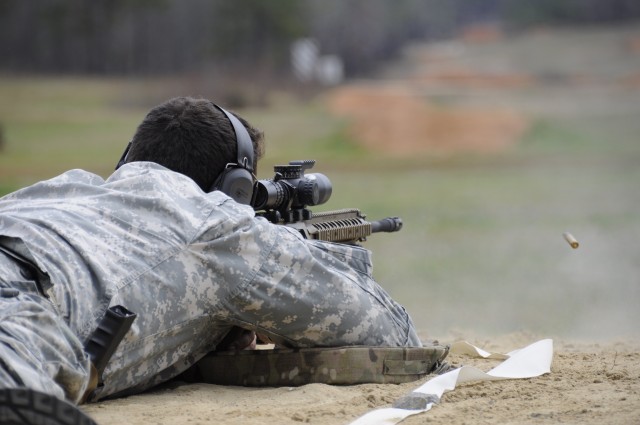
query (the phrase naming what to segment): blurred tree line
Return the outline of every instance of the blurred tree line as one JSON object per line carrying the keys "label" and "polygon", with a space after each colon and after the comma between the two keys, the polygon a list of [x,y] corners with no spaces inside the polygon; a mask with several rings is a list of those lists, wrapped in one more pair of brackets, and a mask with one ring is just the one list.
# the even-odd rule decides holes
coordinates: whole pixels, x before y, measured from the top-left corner
{"label": "blurred tree line", "polygon": [[310,37],[316,40],[324,54],[335,54],[342,58],[347,76],[365,75],[379,63],[395,56],[406,42],[417,39],[437,39],[455,35],[461,26],[481,22],[495,22],[513,31],[540,24],[575,24],[624,21],[640,18],[640,1],[636,0],[274,0],[44,0],[38,1],[0,0],[0,72],[62,74],[135,75],[164,75],[178,73],[209,71],[233,72],[237,75],[282,76],[289,72],[289,49],[293,39]]}

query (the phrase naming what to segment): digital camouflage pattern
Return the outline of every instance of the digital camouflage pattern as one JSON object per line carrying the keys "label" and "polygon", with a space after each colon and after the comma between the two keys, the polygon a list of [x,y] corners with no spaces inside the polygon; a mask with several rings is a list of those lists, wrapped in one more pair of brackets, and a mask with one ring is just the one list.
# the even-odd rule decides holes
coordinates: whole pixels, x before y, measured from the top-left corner
{"label": "digital camouflage pattern", "polygon": [[[214,349],[233,325],[254,330],[278,343],[293,347],[323,347],[357,345],[382,346],[421,346],[408,314],[371,278],[370,252],[360,247],[304,240],[295,230],[256,218],[251,207],[238,204],[220,192],[203,193],[191,179],[152,163],[134,162],[121,167],[106,180],[87,171],[73,170],[0,198],[0,273],[0,288],[17,288],[20,294],[0,299],[0,387],[27,385],[78,402],[89,378],[87,357],[80,349],[110,305],[121,305],[139,315],[103,373],[104,386],[95,393],[95,399],[138,392],[178,375]],[[39,319],[15,318],[13,313],[33,310]],[[40,353],[27,364],[22,360],[29,352]],[[16,271],[17,259],[28,266]],[[31,276],[23,277],[24,270],[31,270]]]}
{"label": "digital camouflage pattern", "polygon": [[61,320],[56,309],[51,302],[42,296],[32,272],[26,265],[0,250],[0,320],[0,388],[10,388],[26,386],[34,390],[47,393],[61,399],[67,398],[74,401],[86,391],[90,362],[85,357],[82,343]]}
{"label": "digital camouflage pattern", "polygon": [[321,383],[339,385],[347,385],[367,383],[391,383],[396,384],[410,382],[423,377],[432,372],[444,359],[448,353],[448,346],[434,344],[421,347],[359,347],[283,349],[274,349],[212,353],[206,356],[197,363],[195,373],[198,381],[224,385],[255,386],[297,386],[312,383]]}

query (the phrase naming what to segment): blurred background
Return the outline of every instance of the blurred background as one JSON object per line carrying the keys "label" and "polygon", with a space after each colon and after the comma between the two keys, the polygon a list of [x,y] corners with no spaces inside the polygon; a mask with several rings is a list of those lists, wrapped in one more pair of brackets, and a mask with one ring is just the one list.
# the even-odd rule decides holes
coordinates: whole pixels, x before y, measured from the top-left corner
{"label": "blurred background", "polygon": [[[84,168],[107,178],[136,127],[150,108],[173,96],[207,97],[245,116],[266,133],[267,153],[259,168],[259,178],[271,178],[273,166],[295,159],[316,159],[315,171],[328,175],[333,182],[333,197],[314,211],[358,207],[372,220],[398,214],[405,222],[401,233],[372,235],[364,245],[374,252],[374,274],[378,281],[410,311],[424,338],[453,333],[493,336],[498,333],[524,332],[547,337],[606,339],[640,336],[640,2],[633,0],[261,0],[50,0],[35,2],[0,0],[0,195],[73,168]],[[571,232],[581,244],[573,250],[562,237],[563,232]]]}

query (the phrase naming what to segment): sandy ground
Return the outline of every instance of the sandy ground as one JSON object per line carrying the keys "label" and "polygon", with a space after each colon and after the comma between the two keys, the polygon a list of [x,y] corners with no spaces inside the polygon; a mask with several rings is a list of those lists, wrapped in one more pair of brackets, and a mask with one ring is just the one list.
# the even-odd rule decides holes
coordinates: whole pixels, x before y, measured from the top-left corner
{"label": "sandy ground", "polygon": [[[531,424],[558,423],[591,424],[640,424],[640,341],[612,342],[575,342],[554,340],[554,355],[551,373],[537,378],[462,385],[444,395],[442,401],[431,410],[406,419],[402,424],[418,424],[428,422],[454,424]],[[372,409],[388,406],[432,377],[426,377],[415,382],[399,385],[370,384],[338,387],[321,384],[312,384],[299,387],[269,388],[226,387],[206,384],[174,385],[136,396],[88,405],[82,408],[101,425],[126,423],[134,425],[153,424],[245,424],[347,424]],[[495,352],[506,352],[523,347],[541,338],[521,333],[486,339],[463,338],[480,347]],[[447,360],[454,365],[472,365],[486,372],[498,364],[498,360],[472,359],[466,356],[452,355]]]}

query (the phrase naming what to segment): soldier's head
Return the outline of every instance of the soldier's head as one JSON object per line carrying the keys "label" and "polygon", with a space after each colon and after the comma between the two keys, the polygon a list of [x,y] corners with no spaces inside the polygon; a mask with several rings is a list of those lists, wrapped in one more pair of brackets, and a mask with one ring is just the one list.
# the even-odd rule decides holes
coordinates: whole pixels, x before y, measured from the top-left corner
{"label": "soldier's head", "polygon": [[[147,161],[154,162],[174,171],[186,175],[195,181],[203,191],[210,191],[216,180],[230,163],[236,163],[238,156],[238,145],[233,125],[225,113],[208,100],[188,97],[177,97],[151,109],[138,127],[119,165],[136,161]],[[242,118],[233,114],[247,130],[253,146],[253,168],[254,174],[257,161],[262,155],[264,150],[263,134]]]}

